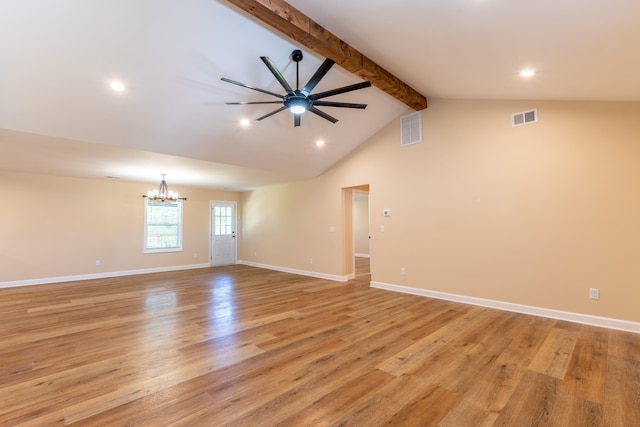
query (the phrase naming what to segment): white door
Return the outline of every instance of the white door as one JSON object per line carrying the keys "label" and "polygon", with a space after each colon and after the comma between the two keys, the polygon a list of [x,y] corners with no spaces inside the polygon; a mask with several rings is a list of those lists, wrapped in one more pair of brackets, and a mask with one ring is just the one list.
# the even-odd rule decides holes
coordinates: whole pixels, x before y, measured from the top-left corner
{"label": "white door", "polygon": [[211,215],[212,224],[211,225],[211,266],[215,266],[232,265],[236,263],[236,204],[231,202],[212,202]]}

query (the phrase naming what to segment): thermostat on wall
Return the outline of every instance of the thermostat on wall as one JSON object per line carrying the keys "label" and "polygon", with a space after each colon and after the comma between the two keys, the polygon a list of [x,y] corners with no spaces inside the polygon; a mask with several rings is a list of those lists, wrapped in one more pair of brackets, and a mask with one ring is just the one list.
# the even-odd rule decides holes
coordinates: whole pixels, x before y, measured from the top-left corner
{"label": "thermostat on wall", "polygon": [[390,217],[391,213],[390,209],[384,209],[383,212],[383,216],[386,217]]}

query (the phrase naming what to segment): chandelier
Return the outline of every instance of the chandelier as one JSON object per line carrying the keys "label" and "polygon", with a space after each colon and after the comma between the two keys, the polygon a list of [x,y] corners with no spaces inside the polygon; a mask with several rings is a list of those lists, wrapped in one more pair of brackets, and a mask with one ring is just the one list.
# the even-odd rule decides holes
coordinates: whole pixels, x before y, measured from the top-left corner
{"label": "chandelier", "polygon": [[170,191],[166,182],[165,178],[166,174],[161,174],[162,178],[161,182],[158,190],[149,190],[147,194],[142,196],[154,202],[174,202],[178,200],[188,200],[185,198],[180,198],[177,192]]}

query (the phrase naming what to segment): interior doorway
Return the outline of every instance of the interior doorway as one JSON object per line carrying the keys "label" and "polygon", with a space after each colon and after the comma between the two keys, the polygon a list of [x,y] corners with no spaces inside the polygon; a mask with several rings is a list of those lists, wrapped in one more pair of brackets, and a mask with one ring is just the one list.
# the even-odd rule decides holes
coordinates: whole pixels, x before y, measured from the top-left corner
{"label": "interior doorway", "polygon": [[353,223],[354,245],[354,255],[358,257],[370,258],[369,213],[369,194],[361,191],[353,191]]}
{"label": "interior doorway", "polygon": [[370,221],[369,216],[369,191],[353,190],[353,229],[354,251],[354,272],[356,277],[361,275],[370,273],[370,234],[369,225]]}
{"label": "interior doorway", "polygon": [[210,250],[211,257],[210,260],[210,266],[220,266],[236,264],[237,253],[236,236],[236,202],[223,202],[211,201],[211,217]]}
{"label": "interior doorway", "polygon": [[[358,186],[342,188],[343,198],[343,219],[344,223],[343,248],[343,273],[346,278],[351,279],[363,274],[370,274],[370,266],[371,258],[369,224],[369,184]],[[358,239],[358,246],[356,251],[356,239]],[[363,239],[367,239],[365,243],[361,243]],[[365,204],[367,209],[361,209]],[[358,268],[356,268],[356,261],[358,261]],[[357,231],[358,237],[355,236]],[[354,216],[358,214],[357,218]]]}

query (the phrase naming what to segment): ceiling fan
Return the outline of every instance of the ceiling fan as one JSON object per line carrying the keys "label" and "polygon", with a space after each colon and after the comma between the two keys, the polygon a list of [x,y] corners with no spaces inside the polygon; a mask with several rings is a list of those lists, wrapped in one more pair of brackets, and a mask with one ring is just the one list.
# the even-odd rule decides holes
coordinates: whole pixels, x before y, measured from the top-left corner
{"label": "ceiling fan", "polygon": [[310,94],[319,82],[336,62],[327,57],[304,87],[299,90],[299,63],[303,57],[301,50],[293,50],[291,57],[296,63],[296,90],[292,89],[281,73],[268,57],[262,55],[261,59],[286,91],[284,95],[258,88],[223,77],[223,81],[274,96],[281,99],[276,101],[238,102],[228,102],[227,105],[276,104],[282,104],[281,107],[256,119],[258,121],[262,120],[284,110],[289,109],[294,117],[294,127],[300,126],[301,116],[305,111],[309,111],[333,123],[339,121],[330,115],[316,108],[317,106],[365,109],[367,104],[325,101],[321,99],[371,86],[371,82],[367,81],[346,86],[314,94]]}

